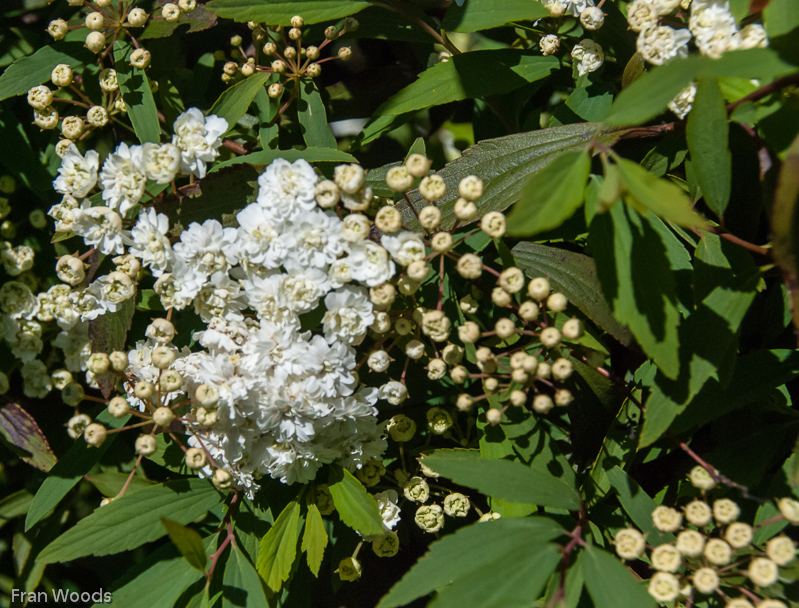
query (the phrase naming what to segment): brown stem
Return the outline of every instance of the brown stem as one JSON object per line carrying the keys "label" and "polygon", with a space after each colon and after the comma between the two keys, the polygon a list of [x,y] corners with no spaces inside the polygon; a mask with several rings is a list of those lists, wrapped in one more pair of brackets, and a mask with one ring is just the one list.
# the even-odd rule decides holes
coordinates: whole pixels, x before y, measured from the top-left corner
{"label": "brown stem", "polygon": [[[770,256],[771,254],[769,249],[761,246],[756,245],[746,241],[719,228],[711,227],[707,227],[706,230],[742,247],[757,254],[765,256]],[[693,229],[701,238],[702,235],[700,231]]]}
{"label": "brown stem", "polygon": [[229,139],[226,139],[222,142],[225,147],[229,149],[238,155],[247,155],[247,150],[243,145]]}
{"label": "brown stem", "polygon": [[774,93],[783,88],[794,85],[799,84],[799,74],[793,74],[778,79],[735,101],[727,105],[727,111],[729,115],[739,106],[744,103],[750,101],[757,101],[766,97]]}
{"label": "brown stem", "polygon": [[120,498],[124,495],[136,471],[142,460],[143,456],[144,455],[140,454],[137,459],[132,470],[131,471],[125,483],[122,488],[118,494],[115,498]]}

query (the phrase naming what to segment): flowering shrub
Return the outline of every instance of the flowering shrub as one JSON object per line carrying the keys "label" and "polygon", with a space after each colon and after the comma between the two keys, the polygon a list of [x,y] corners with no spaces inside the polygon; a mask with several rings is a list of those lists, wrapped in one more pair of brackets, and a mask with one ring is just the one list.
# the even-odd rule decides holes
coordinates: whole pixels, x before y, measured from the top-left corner
{"label": "flowering shrub", "polygon": [[109,590],[116,605],[299,606],[434,606],[646,608],[652,606],[780,608],[795,602],[799,481],[793,401],[799,369],[797,261],[799,12],[793,0],[460,0],[450,2],[324,0],[294,3],[235,0],[9,0],[0,23],[0,167],[2,356],[0,425],[4,442],[1,556],[14,564],[2,587],[4,605],[39,602],[41,589]]}

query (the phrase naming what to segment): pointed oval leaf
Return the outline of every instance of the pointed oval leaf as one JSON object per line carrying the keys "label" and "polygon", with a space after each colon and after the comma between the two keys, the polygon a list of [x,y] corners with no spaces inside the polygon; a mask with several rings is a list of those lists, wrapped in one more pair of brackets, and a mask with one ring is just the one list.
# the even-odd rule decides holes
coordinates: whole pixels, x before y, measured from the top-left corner
{"label": "pointed oval leaf", "polygon": [[247,606],[266,606],[267,602],[262,580],[253,566],[238,547],[234,546],[226,563],[223,578],[223,589],[222,608],[229,608],[233,607],[240,608]]}
{"label": "pointed oval leaf", "polygon": [[181,554],[191,566],[201,572],[204,572],[207,559],[201,536],[194,530],[166,517],[161,517],[161,522],[173,544],[177,547]]}
{"label": "pointed oval leaf", "polygon": [[504,25],[513,21],[522,20],[536,20],[550,15],[550,11],[541,4],[529,2],[528,0],[504,0],[498,4],[495,0],[470,0],[466,2],[459,2],[448,9],[442,24],[442,29],[448,31],[467,32],[474,32]]}
{"label": "pointed oval leaf", "polygon": [[323,100],[313,80],[298,84],[300,91],[300,98],[298,102],[298,119],[302,128],[304,141],[308,147],[327,148],[335,149],[338,142],[329,125]]}
{"label": "pointed oval leaf", "polygon": [[193,521],[221,502],[222,496],[207,479],[185,479],[168,482],[127,495],[100,508],[50,543],[38,556],[37,561],[44,563],[53,563],[66,561],[89,555],[100,556],[117,553],[135,548],[164,536],[167,532],[159,520],[164,515],[184,524]]}
{"label": "pointed oval leaf", "polygon": [[348,471],[338,466],[333,466],[330,471],[329,488],[336,508],[342,521],[347,525],[366,537],[383,533],[383,522],[376,501],[366,490],[362,483]]}
{"label": "pointed oval leaf", "polygon": [[316,23],[336,19],[354,14],[368,7],[370,3],[364,0],[213,0],[206,4],[206,8],[212,11],[219,17],[228,18],[241,22],[253,21],[270,25],[279,25],[288,26],[292,17],[298,14],[302,16],[306,24]]}
{"label": "pointed oval leaf", "polygon": [[771,224],[774,235],[774,257],[781,269],[791,302],[792,315],[795,331],[799,337],[799,136],[791,145],[780,172],[772,213]]}
{"label": "pointed oval leaf", "polygon": [[589,547],[580,554],[580,560],[585,577],[585,584],[596,608],[655,608],[656,604],[654,599],[649,595],[644,584],[636,580],[632,573],[616,558],[608,553],[594,547]]}
{"label": "pointed oval leaf", "polygon": [[22,456],[22,460],[47,473],[57,462],[46,438],[33,417],[15,403],[8,403],[0,409],[0,433],[13,445],[28,453]]}
{"label": "pointed oval leaf", "polygon": [[261,541],[257,563],[257,571],[272,590],[278,591],[289,575],[296,557],[296,547],[299,534],[298,530],[300,511],[300,504],[294,499],[286,506],[270,529]]}
{"label": "pointed oval leaf", "polygon": [[134,49],[126,42],[116,41],[114,45],[114,62],[120,91],[127,108],[127,113],[135,132],[141,143],[160,143],[160,126],[156,107],[152,92],[146,72],[130,65],[130,55]]}
{"label": "pointed oval leaf", "polygon": [[226,120],[228,124],[228,130],[232,129],[247,111],[257,94],[271,78],[271,73],[259,72],[248,77],[224,91],[217,100],[209,111],[207,115],[215,115]]}
{"label": "pointed oval leaf", "polygon": [[44,46],[33,54],[19,59],[5,69],[0,78],[0,100],[24,94],[33,87],[50,81],[53,68],[59,64],[67,64],[75,70],[93,62],[95,58],[94,54],[87,50],[81,42],[57,42],[53,44]]}
{"label": "pointed oval leaf", "polygon": [[328,535],[320,512],[318,508],[315,504],[311,504],[306,515],[305,528],[302,541],[301,550],[307,553],[307,560],[309,568],[314,575],[318,577],[318,573],[323,559],[325,549],[328,543]]}

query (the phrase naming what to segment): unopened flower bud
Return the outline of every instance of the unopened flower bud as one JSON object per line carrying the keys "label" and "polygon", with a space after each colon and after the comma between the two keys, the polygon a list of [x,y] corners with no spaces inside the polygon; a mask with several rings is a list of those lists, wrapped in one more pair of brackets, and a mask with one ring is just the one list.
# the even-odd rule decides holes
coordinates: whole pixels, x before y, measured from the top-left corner
{"label": "unopened flower bud", "polygon": [[75,116],[64,117],[62,124],[62,132],[65,137],[71,140],[76,140],[84,133],[84,122],[82,118]]}
{"label": "unopened flower bud", "polygon": [[100,447],[105,440],[107,435],[107,429],[101,424],[97,423],[93,423],[86,426],[83,435],[87,444],[92,447]]}
{"label": "unopened flower bud", "polygon": [[444,526],[444,517],[442,507],[436,504],[426,505],[419,508],[416,513],[414,519],[417,525],[426,532],[431,533],[439,531]]}
{"label": "unopened flower bud", "polygon": [[530,300],[523,302],[519,308],[519,316],[523,319],[528,322],[533,321],[537,319],[539,314],[539,306],[535,303]]}
{"label": "unopened flower bud", "polygon": [[202,468],[206,465],[207,461],[206,455],[204,449],[193,447],[187,450],[185,454],[185,461],[188,468],[196,470]]}
{"label": "unopened flower bud", "polygon": [[504,215],[500,212],[494,211],[486,214],[481,220],[481,230],[493,238],[500,238],[505,234],[506,228],[506,220]]}
{"label": "unopened flower bud", "polygon": [[453,426],[453,421],[451,415],[444,409],[437,407],[433,407],[428,410],[426,417],[428,424],[428,428],[433,434],[442,435]]}
{"label": "unopened flower bud", "polygon": [[163,370],[168,368],[175,360],[175,353],[172,349],[165,345],[161,344],[152,349],[151,362],[157,368]]}
{"label": "unopened flower bud", "polygon": [[513,382],[520,384],[526,384],[529,379],[529,374],[526,370],[522,368],[513,369],[511,373],[511,378]]}
{"label": "unopened flower bud", "polygon": [[478,210],[474,202],[462,198],[458,198],[454,207],[454,212],[461,221],[470,221],[476,217]]}
{"label": "unopened flower bud", "polygon": [[166,393],[177,392],[183,388],[183,376],[176,370],[170,370],[166,369],[161,372],[159,379],[159,384],[162,391]]}
{"label": "unopened flower bud", "polygon": [[331,40],[337,37],[338,35],[338,31],[336,27],[334,26],[330,26],[326,28],[324,33],[327,40]]}
{"label": "unopened flower bud", "polygon": [[85,40],[85,45],[88,50],[96,54],[103,50],[106,43],[106,39],[104,33],[97,31],[95,31],[88,34]]}
{"label": "unopened flower bud", "polygon": [[461,341],[466,344],[472,344],[479,340],[481,333],[479,326],[474,321],[468,321],[458,327],[458,336]]}
{"label": "unopened flower bud", "polygon": [[156,438],[152,435],[141,435],[136,439],[135,446],[135,453],[146,456],[152,455],[157,449],[157,443]]}
{"label": "unopened flower bud", "polygon": [[399,278],[397,282],[397,287],[400,293],[404,295],[411,295],[415,293],[421,286],[420,282],[416,280],[411,277],[406,275]]}
{"label": "unopened flower bud", "polygon": [[516,334],[516,328],[515,324],[511,319],[507,318],[502,318],[497,321],[495,325],[495,332],[498,337],[503,340],[506,340],[512,336]]}
{"label": "unopened flower bud", "polygon": [[601,8],[590,6],[583,10],[580,16],[580,20],[583,26],[586,30],[596,30],[602,27],[605,17]]}
{"label": "unopened flower bud", "polygon": [[47,31],[55,41],[61,40],[65,37],[68,31],[68,25],[66,21],[62,19],[57,19],[50,22],[48,26]]}
{"label": "unopened flower bud", "polygon": [[541,343],[544,347],[549,349],[554,348],[560,343],[560,332],[554,327],[547,327],[541,331],[540,338]]}
{"label": "unopened flower bud", "polygon": [[398,414],[391,418],[386,428],[392,439],[397,442],[406,442],[411,440],[415,434],[417,427],[415,421],[408,417],[402,414]]}
{"label": "unopened flower bud", "polygon": [[393,206],[389,205],[381,208],[375,217],[375,226],[384,233],[392,233],[396,232],[402,228],[402,216],[398,209]]}
{"label": "unopened flower bud", "polygon": [[423,281],[428,275],[430,271],[430,268],[424,260],[416,260],[407,267],[407,273],[408,277],[415,281]]}
{"label": "unopened flower bud", "polygon": [[61,397],[63,402],[67,405],[73,407],[77,406],[84,399],[85,393],[82,385],[72,382],[66,385],[61,391]]}
{"label": "unopened flower bud", "polygon": [[277,98],[281,96],[283,92],[283,85],[280,83],[273,83],[267,88],[267,93],[270,98]]}
{"label": "unopened flower bud", "polygon": [[128,365],[128,358],[126,353],[122,351],[113,351],[109,356],[109,360],[112,370],[118,373],[122,373],[127,369]]}
{"label": "unopened flower bud", "polygon": [[156,426],[165,427],[169,425],[173,421],[175,416],[173,412],[170,408],[166,407],[158,407],[153,413],[153,422]]}
{"label": "unopened flower bud", "polygon": [[432,164],[432,161],[422,154],[415,153],[412,154],[406,159],[405,166],[408,172],[412,177],[419,178],[425,177],[429,171]]}
{"label": "unopened flower bud", "polygon": [[559,358],[551,365],[551,374],[554,379],[562,381],[568,379],[573,372],[573,364],[567,359],[563,358]]}
{"label": "unopened flower bud", "polygon": [[128,415],[130,410],[130,406],[126,399],[120,396],[110,399],[108,406],[108,413],[113,418],[122,418]]}
{"label": "unopened flower bud", "polygon": [[74,71],[68,64],[58,64],[53,70],[51,74],[51,80],[53,84],[59,87],[66,87],[70,85],[74,76]]}
{"label": "unopened flower bud", "polygon": [[152,398],[155,394],[155,388],[153,384],[149,382],[145,381],[138,381],[134,387],[134,395],[139,399],[145,400]]}
{"label": "unopened flower bud", "polygon": [[233,475],[228,471],[218,467],[214,472],[212,477],[212,481],[215,487],[219,490],[227,490],[233,488]]}
{"label": "unopened flower bud", "polygon": [[446,192],[446,184],[442,178],[438,175],[431,175],[423,178],[419,186],[419,192],[427,201],[434,202],[442,198]]}
{"label": "unopened flower bud", "polygon": [[288,34],[289,38],[293,41],[297,41],[298,40],[302,37],[302,33],[301,29],[294,27],[290,29]]}
{"label": "unopened flower bud", "polygon": [[452,248],[453,240],[451,233],[447,232],[437,232],[431,239],[431,248],[438,252],[444,252],[448,251]]}
{"label": "unopened flower bud", "polygon": [[491,408],[486,411],[486,421],[490,426],[495,426],[501,423],[502,415],[502,411],[495,408]]}
{"label": "unopened flower bud", "polygon": [[512,405],[517,407],[521,407],[525,405],[527,401],[527,395],[525,391],[519,390],[513,390],[510,395],[510,401]]}
{"label": "unopened flower bud", "polygon": [[425,503],[429,497],[429,486],[427,482],[423,477],[416,476],[409,479],[405,484],[403,488],[403,495],[411,502]]}
{"label": "unopened flower bud", "polygon": [[80,284],[85,279],[85,268],[84,264],[79,258],[69,255],[65,255],[60,257],[56,265],[56,274],[60,280],[72,286]]}
{"label": "unopened flower bud", "polygon": [[169,2],[162,5],[162,15],[163,19],[169,22],[173,22],[179,20],[181,12],[179,6],[173,3]]}
{"label": "unopened flower bud", "polygon": [[130,60],[130,65],[135,68],[140,69],[145,69],[149,67],[151,62],[151,53],[145,49],[141,48],[138,48],[131,53]]}
{"label": "unopened flower bud", "polygon": [[337,53],[338,58],[343,61],[348,61],[352,55],[352,51],[350,47],[340,47]]}
{"label": "unopened flower bud", "polygon": [[538,278],[533,278],[528,285],[528,294],[531,298],[540,302],[550,294],[551,288],[548,279],[540,277]]}
{"label": "unopened flower bud", "polygon": [[463,393],[458,396],[456,403],[456,407],[461,411],[466,411],[470,410],[474,402],[474,400],[469,394]]}
{"label": "unopened flower bud", "polygon": [[564,337],[571,340],[578,340],[583,334],[583,329],[582,324],[579,319],[573,318],[564,323],[561,330]]}
{"label": "unopened flower bud", "polygon": [[567,389],[558,389],[555,393],[554,398],[555,404],[560,407],[565,407],[569,405],[574,399],[572,393]]}
{"label": "unopened flower bud", "polygon": [[465,367],[461,365],[456,365],[450,372],[450,376],[453,382],[457,384],[461,384],[465,382],[469,377],[469,372]]}
{"label": "unopened flower bud", "polygon": [[482,273],[482,260],[477,255],[466,253],[457,261],[456,268],[457,272],[465,279],[474,279],[479,278]]}
{"label": "unopened flower bud", "polygon": [[533,400],[532,406],[534,411],[541,414],[545,414],[548,412],[554,407],[554,403],[550,396],[545,394],[537,394]]}
{"label": "unopened flower bud", "polygon": [[556,292],[550,295],[547,299],[547,308],[554,312],[561,312],[565,311],[568,304],[567,298],[561,293]]}
{"label": "unopened flower bud", "polygon": [[92,353],[89,358],[87,364],[87,369],[97,375],[105,374],[109,369],[110,365],[109,356],[105,353]]}
{"label": "unopened flower bud", "polygon": [[85,25],[89,30],[93,32],[97,32],[103,30],[105,26],[105,20],[103,15],[99,12],[91,12],[86,16],[85,21]]}
{"label": "unopened flower bud", "polygon": [[510,305],[513,299],[511,295],[500,287],[495,287],[492,291],[491,299],[493,303],[497,306],[502,308],[506,307]]}
{"label": "unopened flower bud", "polygon": [[27,94],[27,99],[28,105],[37,110],[42,110],[50,106],[53,100],[53,93],[46,85],[39,85],[30,89]]}
{"label": "unopened flower bud", "polygon": [[560,46],[560,39],[557,35],[551,34],[543,36],[539,43],[539,46],[544,56],[554,55],[558,50]]}
{"label": "unopened flower bud", "polygon": [[132,9],[128,14],[128,21],[132,27],[136,28],[144,26],[148,19],[148,15],[144,9],[136,7]]}

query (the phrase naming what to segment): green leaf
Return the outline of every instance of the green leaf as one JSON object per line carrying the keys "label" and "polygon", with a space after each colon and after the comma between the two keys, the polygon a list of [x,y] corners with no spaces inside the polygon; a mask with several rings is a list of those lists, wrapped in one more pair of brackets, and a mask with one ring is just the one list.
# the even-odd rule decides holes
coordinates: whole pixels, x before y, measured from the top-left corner
{"label": "green leaf", "polygon": [[550,15],[550,11],[540,4],[530,2],[526,0],[504,0],[498,3],[493,0],[469,0],[459,6],[453,2],[447,11],[441,27],[447,31],[468,32],[474,32],[504,25],[513,21],[526,20],[536,20]]}
{"label": "green leaf", "polygon": [[616,319],[602,294],[601,285],[597,277],[596,261],[586,255],[550,246],[527,242],[523,242],[516,245],[511,251],[518,265],[529,278],[547,276],[553,288],[567,296],[568,300],[601,328],[605,330],[623,344],[628,346],[632,343],[633,337],[629,330]]}
{"label": "green leaf", "polygon": [[[108,436],[100,447],[89,447],[82,438],[75,441],[53,467],[37,491],[26,517],[25,526],[25,532],[31,528],[51,511],[66,495],[92,468],[115,441],[118,434],[116,433]],[[97,417],[95,421],[111,428],[119,428],[125,424],[129,417],[119,419],[111,418],[108,414],[107,410],[103,410]]]}
{"label": "green leaf", "polygon": [[726,105],[717,79],[701,78],[697,85],[697,92],[693,107],[688,119],[686,131],[688,145],[697,174],[697,178],[707,204],[718,216],[722,215],[729,201],[731,188],[731,154],[729,147]]}
{"label": "green leaf", "polygon": [[627,325],[643,349],[670,379],[676,377],[679,371],[679,345],[677,328],[680,322],[676,284],[661,236],[647,219],[628,207],[616,203],[609,213],[596,216],[590,227],[590,245],[595,257],[602,290],[617,320]]}
{"label": "green leaf", "polygon": [[591,160],[587,150],[578,150],[564,153],[542,170],[532,175],[524,187],[516,204],[508,217],[507,231],[510,236],[530,236],[559,226],[575,212],[583,204],[585,187],[591,169]]}
{"label": "green leaf", "polygon": [[770,38],[776,38],[790,33],[799,26],[799,4],[791,0],[770,0],[763,11],[764,25]]}
{"label": "green leaf", "polygon": [[[257,92],[254,100],[258,109],[259,127],[259,142],[263,150],[273,150],[278,148],[279,127],[275,119],[279,109],[279,101],[270,97],[265,88]],[[277,77],[273,74],[273,78],[266,82],[267,86],[277,81]]]}
{"label": "green leaf", "polygon": [[267,165],[279,158],[292,162],[296,160],[303,159],[311,163],[327,162],[342,163],[358,162],[355,157],[345,152],[330,148],[322,148],[310,147],[303,150],[292,149],[288,150],[263,150],[231,159],[215,165],[209,172],[209,175],[221,169],[235,165],[243,164],[256,165]]}
{"label": "green leaf", "polygon": [[[52,187],[52,177],[43,165],[39,156],[31,144],[24,130],[13,110],[13,102],[0,103],[0,141],[4,142],[0,150],[0,164],[22,184],[43,201],[51,204],[56,196]],[[56,233],[54,239],[60,235],[67,239],[73,233]]]}
{"label": "green leaf", "polygon": [[188,24],[190,28],[180,33],[192,33],[209,29],[214,26],[217,22],[216,16],[202,5],[198,3],[194,10],[188,13],[181,12],[178,21],[167,21],[163,19],[149,19],[147,25],[142,33],[138,36],[138,40],[168,37],[172,35],[177,29],[184,25]]}
{"label": "green leaf", "polygon": [[545,57],[514,49],[500,49],[469,52],[454,56],[449,61],[437,64],[421,73],[417,80],[394,95],[376,110],[377,115],[398,115],[459,100],[485,97],[491,95],[507,93],[528,83],[547,77],[552,70],[559,67],[559,60],[553,57]]}
{"label": "green leaf", "polygon": [[201,536],[194,530],[166,517],[161,517],[160,520],[173,544],[175,545],[181,554],[192,567],[201,572],[205,572],[205,568],[207,561],[205,550]]}
{"label": "green leaf", "polygon": [[150,480],[138,475],[131,476],[127,473],[115,471],[110,471],[105,473],[98,473],[86,475],[85,479],[95,486],[102,495],[110,498],[116,496],[127,483],[126,493],[132,493],[151,486],[156,485],[157,482]]}
{"label": "green leaf", "polygon": [[316,23],[336,19],[357,13],[371,4],[364,0],[213,0],[206,4],[206,8],[212,11],[219,17],[228,18],[241,22],[253,21],[270,25],[279,25],[288,26],[292,17],[298,14],[302,16],[306,24]]}
{"label": "green leaf", "polygon": [[37,562],[52,563],[67,561],[88,555],[101,556],[129,550],[162,537],[166,532],[159,519],[166,515],[184,525],[204,514],[222,501],[222,497],[208,480],[194,478],[166,482],[120,498],[102,507],[83,519],[52,542],[38,555]]}
{"label": "green leaf", "polygon": [[29,509],[34,497],[31,493],[23,489],[7,495],[0,500],[0,526],[10,519],[26,514]]}
{"label": "green leaf", "polygon": [[[130,329],[135,308],[135,295],[123,302],[115,312],[107,312],[90,321],[88,331],[92,347],[92,352],[100,352],[109,354],[115,351],[124,349],[127,333]],[[97,376],[98,384],[104,397],[108,400],[113,390],[117,377],[112,371]]]}
{"label": "green leaf", "polygon": [[96,57],[79,42],[57,42],[49,45],[45,45],[33,54],[19,59],[5,69],[0,78],[0,100],[24,94],[33,87],[50,81],[53,68],[59,64],[66,64],[74,69],[78,69],[93,62]]}
{"label": "green leaf", "polygon": [[619,467],[614,467],[605,473],[610,483],[616,491],[623,508],[637,528],[647,536],[647,541],[654,546],[674,541],[674,534],[660,532],[653,524],[652,513],[657,505],[641,488],[635,480]]}
{"label": "green leaf", "polygon": [[[564,152],[585,149],[592,141],[608,146],[612,145],[618,137],[618,132],[603,131],[598,123],[579,123],[485,140],[467,149],[460,158],[450,163],[437,173],[447,184],[447,193],[437,204],[442,212],[442,229],[450,229],[457,220],[454,210],[460,180],[469,175],[479,175],[484,184],[483,194],[477,203],[479,211],[476,221],[489,211],[502,211],[517,201],[525,184],[530,177],[547,166]],[[403,225],[414,231],[423,231],[418,220],[406,201],[402,200],[397,205],[403,216]],[[408,193],[410,204],[418,210],[428,204],[416,189]]]}
{"label": "green leaf", "polygon": [[300,91],[298,105],[298,119],[302,129],[304,140],[308,147],[331,148],[335,149],[337,144],[336,139],[328,123],[324,104],[320,94],[313,80],[298,84]]}
{"label": "green leaf", "polygon": [[127,107],[127,114],[129,118],[140,143],[160,143],[160,127],[155,103],[147,76],[145,71],[131,66],[129,61],[133,48],[126,42],[116,41],[114,45],[114,60],[120,92]]}
{"label": "green leaf", "polygon": [[467,526],[431,544],[429,550],[403,577],[378,604],[378,608],[399,608],[438,589],[438,595],[430,605],[439,608],[459,607],[480,608],[529,608],[533,597],[537,599],[560,558],[557,547],[549,542],[565,532],[555,521],[541,517],[504,519]]}
{"label": "green leaf", "polygon": [[636,163],[622,158],[616,158],[617,165],[622,183],[635,203],[653,212],[661,218],[682,226],[706,227],[706,221],[692,209],[689,199],[683,190],[673,183],[667,180],[658,178]]}
{"label": "green leaf", "polygon": [[423,458],[424,464],[443,476],[452,480],[461,485],[476,489],[489,496],[501,498],[513,502],[533,504],[548,507],[575,510],[580,508],[580,497],[573,487],[553,476],[530,468],[520,463],[511,461],[465,458],[452,454],[441,454],[436,452]]}
{"label": "green leaf", "polygon": [[348,526],[366,536],[382,534],[383,530],[383,522],[376,502],[372,495],[368,493],[362,483],[348,471],[334,464],[330,470],[329,489],[334,501],[335,506],[342,521]]}
{"label": "green leaf", "polygon": [[615,557],[595,547],[588,547],[579,555],[585,578],[585,584],[596,608],[656,608],[656,602],[649,594],[643,584],[636,580],[632,573]]}
{"label": "green leaf", "polygon": [[257,564],[257,571],[272,590],[279,591],[283,582],[289,577],[296,555],[296,547],[299,534],[298,528],[300,513],[300,506],[297,500],[293,500],[286,506],[270,529],[261,541]]}
{"label": "green leaf", "polygon": [[569,108],[586,121],[600,121],[604,120],[610,109],[613,100],[612,87],[608,84],[592,83],[588,82],[586,86],[582,86],[576,89],[570,94],[565,103],[568,108]]}
{"label": "green leaf", "polygon": [[328,535],[321,515],[318,508],[315,504],[311,504],[308,509],[305,524],[305,529],[302,540],[301,550],[307,553],[307,560],[309,568],[314,575],[318,577],[319,569],[321,565],[325,549],[328,543]]}
{"label": "green leaf", "polygon": [[233,546],[230,557],[225,564],[223,580],[223,591],[222,608],[254,606],[266,606],[267,602],[261,578],[253,566],[237,546]]}
{"label": "green leaf", "polygon": [[795,330],[799,333],[799,136],[792,144],[784,161],[780,172],[772,210],[771,225],[774,237],[773,242],[774,257],[782,272],[791,303],[792,318]]}
{"label": "green leaf", "polygon": [[246,112],[259,91],[263,89],[271,77],[271,73],[259,72],[248,77],[224,91],[214,104],[208,114],[217,116],[226,120],[228,124],[228,130],[232,129]]}
{"label": "green leaf", "polygon": [[49,472],[56,463],[56,459],[45,436],[33,417],[18,405],[13,403],[8,403],[0,409],[0,436],[4,437],[11,444],[24,451],[20,458],[25,462],[45,472]]}

